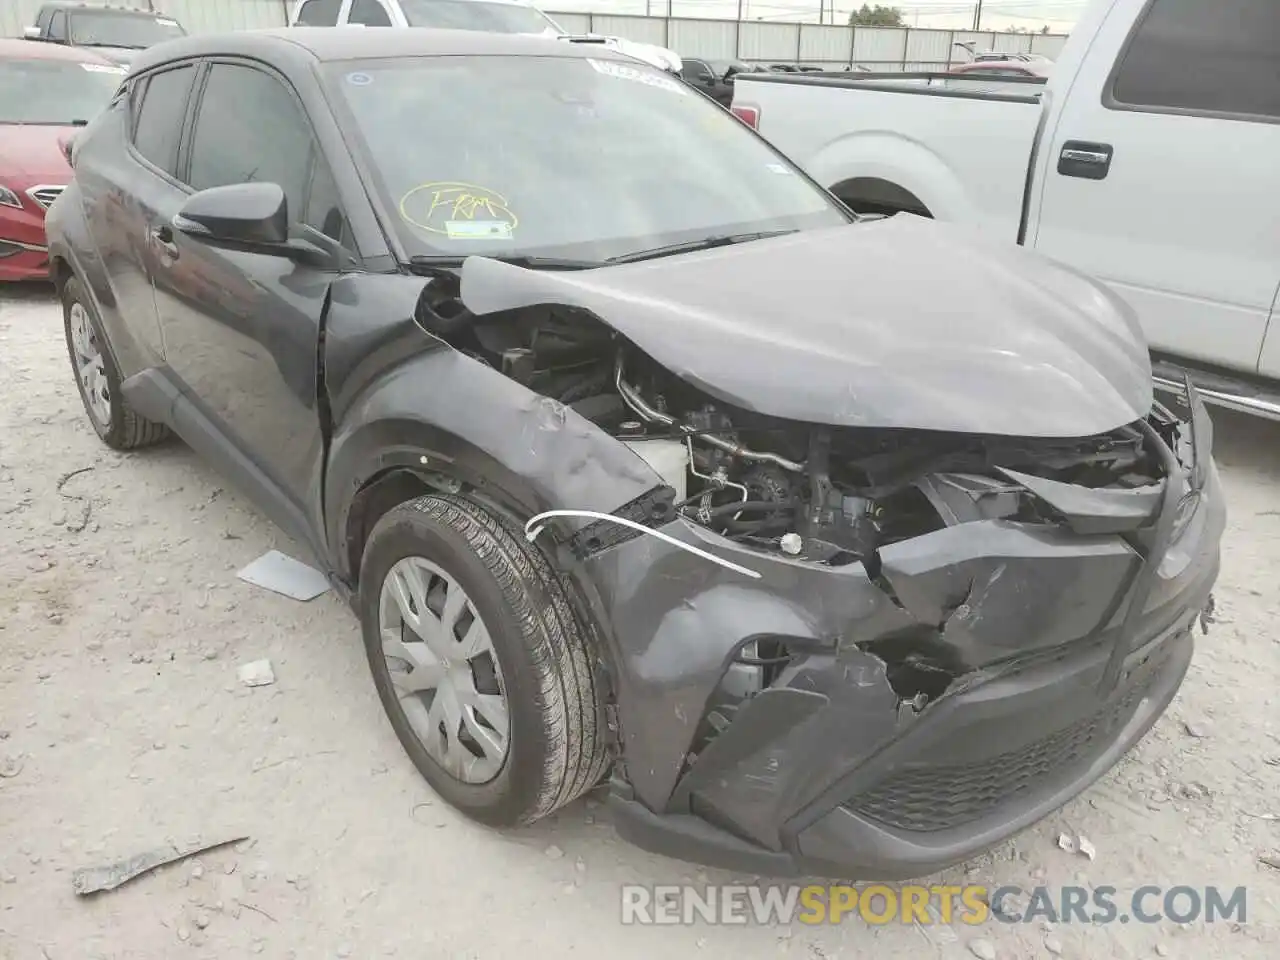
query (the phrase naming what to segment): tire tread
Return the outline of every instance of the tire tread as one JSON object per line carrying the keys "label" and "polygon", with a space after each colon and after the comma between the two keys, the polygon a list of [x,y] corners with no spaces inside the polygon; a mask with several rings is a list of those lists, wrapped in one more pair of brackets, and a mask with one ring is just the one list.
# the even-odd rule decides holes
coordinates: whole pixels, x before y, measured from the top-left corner
{"label": "tire tread", "polygon": [[595,660],[595,632],[575,612],[565,583],[538,548],[527,541],[518,525],[462,496],[432,493],[404,505],[459,533],[497,582],[520,627],[537,677],[541,698],[539,708],[546,726],[549,747],[536,803],[519,817],[523,823],[535,822],[576,799],[600,782],[609,761],[602,692]]}

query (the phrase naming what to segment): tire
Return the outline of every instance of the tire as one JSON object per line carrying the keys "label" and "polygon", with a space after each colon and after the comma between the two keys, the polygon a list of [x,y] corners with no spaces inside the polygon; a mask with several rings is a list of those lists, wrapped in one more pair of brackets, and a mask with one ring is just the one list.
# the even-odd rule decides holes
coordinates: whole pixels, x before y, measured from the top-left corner
{"label": "tire", "polygon": [[[99,318],[79,279],[72,276],[61,290],[67,350],[80,396],[87,416],[96,433],[107,446],[117,450],[130,450],[157,444],[169,436],[169,427],[148,420],[133,410],[124,397],[121,388],[121,377],[107,344]],[[97,359],[86,363],[86,350],[93,351]]]}
{"label": "tire", "polygon": [[[395,732],[418,770],[444,800],[472,819],[493,827],[512,827],[537,821],[580,796],[601,781],[609,760],[603,686],[597,674],[596,632],[576,615],[565,584],[515,522],[459,495],[431,494],[397,506],[381,518],[370,535],[362,558],[358,604],[367,654],[377,691]],[[442,705],[443,724],[430,722],[443,686],[427,693],[402,693],[396,687],[415,687],[409,672],[391,667],[424,662],[422,653],[410,661],[385,654],[383,628],[390,632],[389,649],[403,651],[420,636],[404,623],[390,628],[409,593],[430,609],[436,589],[444,590],[433,628],[450,617],[447,601],[456,585],[462,588],[468,608],[486,631],[508,719],[505,753],[499,770],[486,780],[474,775],[493,760],[441,758],[449,727],[459,728]],[[471,661],[462,681],[456,704],[480,690],[483,656]],[[462,739],[479,721],[479,713],[463,706]],[[398,575],[407,569],[423,575],[415,590]],[[438,635],[444,645],[458,637],[460,626]],[[424,619],[422,634],[430,634]]]}

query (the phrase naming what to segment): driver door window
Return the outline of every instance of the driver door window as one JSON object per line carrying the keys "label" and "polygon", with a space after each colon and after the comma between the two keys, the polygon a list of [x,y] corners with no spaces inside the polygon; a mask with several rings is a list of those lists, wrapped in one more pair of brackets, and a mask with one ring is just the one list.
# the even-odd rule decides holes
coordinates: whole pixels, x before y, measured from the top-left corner
{"label": "driver door window", "polygon": [[347,20],[348,24],[358,24],[371,27],[389,27],[393,25],[390,17],[385,7],[377,0],[354,0]]}
{"label": "driver door window", "polygon": [[336,210],[336,201],[325,204],[313,202],[309,194],[311,182],[332,182],[301,106],[283,82],[255,67],[217,62],[210,69],[195,123],[187,182],[195,190],[254,181],[279,183],[285,193],[291,224],[303,223],[336,239],[341,239],[341,212]]}
{"label": "driver door window", "polygon": [[54,12],[53,16],[50,22],[48,36],[51,41],[59,43],[66,43],[68,39],[68,18],[65,11],[59,10]]}

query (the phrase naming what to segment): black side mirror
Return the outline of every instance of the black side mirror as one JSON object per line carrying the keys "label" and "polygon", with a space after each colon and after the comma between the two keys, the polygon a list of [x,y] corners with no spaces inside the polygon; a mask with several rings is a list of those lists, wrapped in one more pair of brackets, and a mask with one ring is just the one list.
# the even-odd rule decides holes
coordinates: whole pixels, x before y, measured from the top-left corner
{"label": "black side mirror", "polygon": [[289,255],[288,217],[287,202],[283,189],[275,183],[241,183],[211,188],[194,194],[185,203],[173,221],[174,228],[189,236],[209,243],[231,246],[259,252]]}

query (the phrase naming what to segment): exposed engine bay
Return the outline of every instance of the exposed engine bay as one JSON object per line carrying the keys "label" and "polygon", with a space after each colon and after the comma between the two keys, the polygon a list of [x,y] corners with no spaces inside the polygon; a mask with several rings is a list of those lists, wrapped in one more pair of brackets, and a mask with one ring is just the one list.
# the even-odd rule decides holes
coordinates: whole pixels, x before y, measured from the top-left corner
{"label": "exposed engine bay", "polygon": [[[874,577],[879,547],[975,519],[1054,524],[1061,521],[1052,506],[1005,472],[1011,471],[1092,490],[1135,490],[1156,484],[1163,472],[1160,459],[1147,448],[1142,431],[1134,424],[1100,436],[1075,439],[1018,438],[890,428],[833,427],[780,419],[724,403],[676,377],[587,312],[566,307],[539,306],[474,317],[451,295],[452,279],[443,275],[429,285],[419,306],[419,323],[457,348],[542,395],[566,405],[624,443],[649,463],[675,493],[669,510],[739,543],[830,566],[862,561]],[[1177,420],[1157,408],[1150,422],[1175,449]]]}

